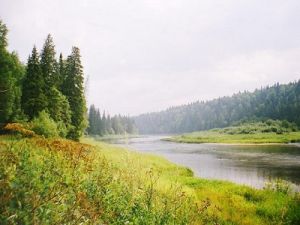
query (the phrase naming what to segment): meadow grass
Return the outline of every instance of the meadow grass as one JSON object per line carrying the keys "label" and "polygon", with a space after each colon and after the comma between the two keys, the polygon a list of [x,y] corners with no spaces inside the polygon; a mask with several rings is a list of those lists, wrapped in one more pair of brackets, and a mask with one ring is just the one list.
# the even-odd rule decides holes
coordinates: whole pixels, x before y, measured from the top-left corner
{"label": "meadow grass", "polygon": [[89,138],[83,138],[81,143],[60,139],[47,139],[40,137],[26,138],[14,135],[0,136],[0,173],[1,177],[0,186],[0,218],[1,224],[297,224],[300,220],[300,202],[299,195],[290,193],[281,188],[260,190],[227,182],[194,178],[191,170],[171,163],[165,159],[157,156],[139,153],[99,142]]}

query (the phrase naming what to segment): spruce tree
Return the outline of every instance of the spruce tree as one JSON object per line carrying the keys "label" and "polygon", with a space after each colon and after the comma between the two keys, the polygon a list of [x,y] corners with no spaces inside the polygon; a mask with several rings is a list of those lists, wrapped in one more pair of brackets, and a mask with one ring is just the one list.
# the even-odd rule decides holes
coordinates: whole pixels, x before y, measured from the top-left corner
{"label": "spruce tree", "polygon": [[25,113],[29,118],[29,119],[33,119],[34,117],[38,116],[39,112],[47,108],[47,98],[44,93],[45,87],[45,82],[41,70],[40,64],[39,57],[36,47],[34,46],[31,56],[29,56],[27,64],[26,74],[23,82],[22,95],[22,107]]}
{"label": "spruce tree", "polygon": [[65,136],[65,131],[69,132],[72,128],[71,119],[71,110],[70,105],[67,98],[61,93],[63,76],[65,76],[65,70],[62,55],[60,57],[60,63],[57,63],[55,56],[56,55],[55,48],[51,35],[49,34],[46,39],[45,43],[42,50],[40,64],[41,70],[45,84],[44,88],[44,92],[46,96],[47,110],[54,121],[58,123],[58,124],[62,130],[62,136]]}
{"label": "spruce tree", "polygon": [[61,89],[62,91],[62,86],[64,82],[66,74],[65,73],[65,59],[64,61],[62,53],[60,53],[58,65],[59,75],[57,85],[60,91]]}
{"label": "spruce tree", "polygon": [[55,50],[55,46],[53,42],[53,40],[50,34],[48,34],[43,47],[41,55],[41,61],[40,61],[42,73],[43,74],[46,86],[45,93],[48,93],[50,87],[57,87],[59,83],[59,75],[58,64],[55,57],[56,53]]}
{"label": "spruce tree", "polygon": [[96,109],[94,105],[91,105],[89,111],[89,115],[88,120],[89,122],[88,133],[93,135],[97,134],[97,116],[96,118],[97,114]]}
{"label": "spruce tree", "polygon": [[101,136],[104,134],[103,129],[103,122],[101,118],[101,114],[99,109],[97,109],[96,112],[96,121],[95,119],[96,123],[96,127],[95,134],[101,135]]}
{"label": "spruce tree", "polygon": [[69,102],[71,111],[72,112],[71,121],[73,128],[69,133],[69,137],[77,141],[81,135],[82,135],[87,124],[86,117],[86,103],[84,93],[84,79],[83,68],[81,62],[80,49],[73,46],[71,55],[67,58],[66,67],[66,77],[63,86],[62,91],[66,96]]}
{"label": "spruce tree", "polygon": [[102,122],[102,135],[106,135],[108,133],[107,130],[107,120],[106,116],[105,111],[103,111],[102,120],[101,118]]}
{"label": "spruce tree", "polygon": [[106,123],[106,127],[108,134],[113,134],[114,133],[112,127],[111,118],[109,114],[107,116]]}
{"label": "spruce tree", "polygon": [[20,88],[21,86],[21,80],[24,73],[24,69],[18,58],[18,56],[14,53],[9,53],[7,49],[7,33],[8,31],[6,26],[0,19],[0,126],[6,122],[10,122],[20,117],[20,102],[21,92]]}

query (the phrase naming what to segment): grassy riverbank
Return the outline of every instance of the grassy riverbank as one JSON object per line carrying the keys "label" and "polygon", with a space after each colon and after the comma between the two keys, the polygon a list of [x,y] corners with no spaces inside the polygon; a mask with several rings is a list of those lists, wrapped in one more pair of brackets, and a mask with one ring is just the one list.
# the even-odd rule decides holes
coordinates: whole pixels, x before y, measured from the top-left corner
{"label": "grassy riverbank", "polygon": [[100,136],[98,135],[90,136],[94,139],[98,141],[115,140],[123,139],[136,138],[140,137],[140,135],[136,134],[118,134],[116,135],[108,135]]}
{"label": "grassy riverbank", "polygon": [[40,137],[24,138],[17,136],[0,136],[0,173],[1,177],[0,194],[0,220],[5,224],[59,224],[71,222],[75,224],[199,224],[297,224],[300,220],[300,197],[288,193],[285,184],[278,184],[275,189],[258,190],[228,182],[206,180],[194,178],[190,170],[173,164],[166,160],[156,156],[138,153],[95,141],[89,138],[82,139],[82,144],[62,139],[45,139]]}
{"label": "grassy riverbank", "polygon": [[280,144],[289,143],[300,142],[300,132],[296,126],[285,121],[279,121],[269,120],[264,122],[257,122],[240,124],[235,126],[218,129],[213,129],[206,131],[202,131],[190,133],[185,134],[165,139],[165,140],[178,142],[191,143],[217,143],[240,144],[266,144],[275,143]]}

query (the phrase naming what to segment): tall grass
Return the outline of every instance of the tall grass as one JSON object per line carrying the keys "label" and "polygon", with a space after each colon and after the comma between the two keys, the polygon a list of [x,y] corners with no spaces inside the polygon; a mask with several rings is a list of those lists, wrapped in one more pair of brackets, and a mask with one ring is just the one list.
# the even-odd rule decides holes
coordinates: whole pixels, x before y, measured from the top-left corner
{"label": "tall grass", "polygon": [[0,152],[0,170],[1,178],[0,193],[2,193],[0,198],[1,224],[188,224],[199,220],[198,210],[191,198],[185,195],[181,187],[176,184],[169,185],[162,189],[158,188],[159,176],[150,168],[139,172],[137,167],[123,169],[112,163],[91,146],[60,139],[53,139],[49,140],[41,138],[19,139],[9,136],[1,137]]}

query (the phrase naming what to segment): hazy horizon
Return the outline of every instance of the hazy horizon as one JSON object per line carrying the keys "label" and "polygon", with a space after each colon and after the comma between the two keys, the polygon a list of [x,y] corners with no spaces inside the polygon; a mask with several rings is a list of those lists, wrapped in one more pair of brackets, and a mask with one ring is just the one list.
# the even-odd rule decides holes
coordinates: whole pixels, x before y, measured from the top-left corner
{"label": "hazy horizon", "polygon": [[88,104],[94,104],[99,108],[113,114],[137,115],[143,113],[160,111],[175,106],[231,95],[240,91],[252,91],[258,88],[277,83],[288,83],[300,79],[300,31],[299,27],[300,17],[300,2],[295,0],[283,1],[260,1],[256,0],[238,1],[199,1],[167,0],[162,2],[157,0],[108,1],[108,0],[95,1],[21,0],[1,0],[0,17],[9,29],[9,49],[17,51],[22,61],[26,62],[34,44],[40,49],[48,33],[52,34],[56,45],[57,57],[61,51],[65,57],[71,52],[72,45],[78,46],[81,51],[85,75],[89,77]]}

